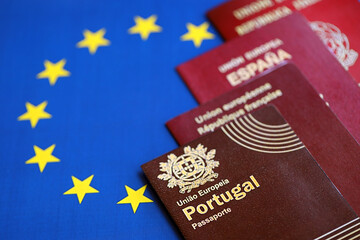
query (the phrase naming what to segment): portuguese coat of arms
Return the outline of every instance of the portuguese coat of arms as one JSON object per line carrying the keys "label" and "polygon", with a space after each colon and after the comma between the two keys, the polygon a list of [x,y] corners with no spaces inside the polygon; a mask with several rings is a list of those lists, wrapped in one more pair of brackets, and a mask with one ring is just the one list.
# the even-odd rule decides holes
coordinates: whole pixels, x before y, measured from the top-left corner
{"label": "portuguese coat of arms", "polygon": [[169,154],[167,162],[160,162],[160,171],[165,173],[158,175],[158,178],[162,180],[168,181],[167,187],[172,188],[176,186],[180,188],[179,192],[182,193],[189,192],[193,189],[198,187],[204,184],[209,181],[214,181],[214,179],[218,177],[218,174],[213,171],[214,168],[219,166],[219,162],[214,160],[216,152],[217,150],[213,149],[207,152],[207,148],[200,144],[195,148],[191,148],[190,146],[184,147],[184,152],[181,156],[177,156],[174,154]]}

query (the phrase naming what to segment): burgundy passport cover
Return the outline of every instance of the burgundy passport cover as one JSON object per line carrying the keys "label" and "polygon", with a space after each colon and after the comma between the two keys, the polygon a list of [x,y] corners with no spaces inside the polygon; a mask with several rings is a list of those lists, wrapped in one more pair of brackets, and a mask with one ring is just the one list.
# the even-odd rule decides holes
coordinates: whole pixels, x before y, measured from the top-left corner
{"label": "burgundy passport cover", "polygon": [[311,23],[312,28],[335,55],[339,61],[360,84],[360,68],[358,55],[360,51],[360,4],[358,0],[312,0],[308,1],[302,0],[235,0],[229,1],[209,11],[207,15],[223,37],[227,40],[234,38],[240,35],[244,35],[258,28],[260,28],[289,14],[294,11],[300,11]]}
{"label": "burgundy passport cover", "polygon": [[[349,205],[337,190],[321,169],[291,128],[273,106],[267,106],[243,118],[230,123],[214,132],[200,138],[183,147],[179,148],[141,166],[148,179],[186,239],[272,239],[300,240],[336,238],[346,236],[354,239],[360,230],[360,221]],[[242,130],[251,123],[248,134]]]}
{"label": "burgundy passport cover", "polygon": [[244,115],[257,109],[268,103],[274,104],[280,111],[329,177],[358,214],[360,213],[360,147],[309,83],[293,64],[286,64],[265,75],[252,80],[247,84],[231,91],[169,121],[166,125],[179,144],[183,145],[222,126],[229,121]]}
{"label": "burgundy passport cover", "polygon": [[325,100],[329,103],[330,107],[355,138],[360,143],[360,90],[356,83],[337,61],[311,29],[306,20],[298,12],[246,35],[230,41],[213,50],[208,52],[177,67],[178,72],[189,87],[191,91],[200,103],[206,102],[217,96],[245,83],[262,72],[287,60],[295,63],[319,93],[323,94]]}

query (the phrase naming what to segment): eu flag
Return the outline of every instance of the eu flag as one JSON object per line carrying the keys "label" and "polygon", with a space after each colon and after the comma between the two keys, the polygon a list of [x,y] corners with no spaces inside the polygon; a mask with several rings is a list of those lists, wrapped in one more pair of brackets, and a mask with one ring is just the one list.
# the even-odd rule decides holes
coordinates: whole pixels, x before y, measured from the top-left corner
{"label": "eu flag", "polygon": [[0,5],[1,44],[0,73],[0,133],[0,239],[180,239],[180,234],[142,173],[140,165],[176,147],[175,142],[164,125],[167,120],[196,106],[196,102],[175,71],[174,67],[220,44],[221,40],[207,21],[204,12],[220,3],[220,0],[148,1],[143,0],[127,1],[76,1],[64,0],[47,1],[3,0]]}

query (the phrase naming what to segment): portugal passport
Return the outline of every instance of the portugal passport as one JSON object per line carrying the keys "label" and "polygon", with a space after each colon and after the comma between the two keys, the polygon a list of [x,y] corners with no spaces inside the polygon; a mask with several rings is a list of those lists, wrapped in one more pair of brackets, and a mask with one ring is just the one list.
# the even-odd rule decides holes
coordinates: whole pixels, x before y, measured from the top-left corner
{"label": "portugal passport", "polygon": [[345,236],[355,239],[360,230],[359,218],[319,166],[290,126],[273,106],[267,106],[248,115],[230,122],[213,132],[141,166],[148,179],[186,239],[285,239],[294,240],[325,239]]}
{"label": "portugal passport", "polygon": [[347,71],[360,83],[360,67],[359,63],[360,41],[360,4],[359,0],[234,0],[228,1],[217,7],[209,11],[207,15],[211,21],[226,40],[245,35],[253,31],[285,17],[295,11],[300,11],[310,22],[311,27],[335,56]]}
{"label": "portugal passport", "polygon": [[242,85],[262,73],[286,61],[291,61],[296,65],[314,87],[323,97],[340,120],[356,139],[360,142],[360,89],[357,84],[338,62],[312,30],[304,17],[297,13],[281,19],[253,32],[230,41],[177,67],[179,73],[195,97],[200,103],[204,103],[230,90]]}
{"label": "portugal passport", "polygon": [[311,153],[325,172],[358,214],[360,214],[360,148],[358,144],[333,113],[330,109],[327,102],[323,100],[323,96],[317,93],[301,72],[292,64],[285,64],[268,73],[249,81],[248,83],[183,114],[167,122],[167,127],[179,144],[183,145],[212,132],[237,118],[247,115],[269,103],[276,106]]}

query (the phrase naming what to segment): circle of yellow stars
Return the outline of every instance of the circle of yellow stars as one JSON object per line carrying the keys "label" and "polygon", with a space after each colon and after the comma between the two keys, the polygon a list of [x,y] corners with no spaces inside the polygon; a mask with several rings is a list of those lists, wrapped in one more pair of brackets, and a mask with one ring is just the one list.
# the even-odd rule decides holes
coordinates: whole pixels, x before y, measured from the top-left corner
{"label": "circle of yellow stars", "polygon": [[[83,35],[84,39],[76,43],[76,48],[87,48],[90,54],[94,55],[100,47],[106,47],[111,45],[110,40],[105,38],[106,30],[107,29],[103,28],[95,32],[93,32],[87,29],[83,31]],[[147,18],[136,16],[134,18],[135,25],[128,29],[128,34],[139,34],[142,41],[147,41],[152,33],[159,33],[163,31],[162,27],[156,24],[157,19],[157,15],[152,15]],[[66,59],[62,59],[57,62],[52,62],[49,60],[44,60],[44,70],[35,75],[37,79],[48,79],[50,86],[54,86],[60,78],[70,77],[71,73],[65,69]],[[205,22],[197,26],[191,23],[186,23],[187,32],[180,36],[180,41],[192,41],[195,47],[199,48],[204,40],[214,39],[215,35],[208,31],[209,23]],[[53,118],[51,114],[45,111],[48,104],[46,100],[37,105],[33,105],[30,101],[25,103],[26,112],[21,115],[16,119],[19,121],[30,121],[31,128],[35,128],[40,120]],[[57,163],[61,160],[53,155],[56,145],[53,144],[45,149],[35,145],[33,147],[35,155],[26,161],[25,164],[37,164],[40,172],[43,172],[48,163]],[[75,176],[71,176],[73,186],[62,194],[64,195],[76,195],[79,203],[82,203],[86,194],[99,193],[99,190],[90,185],[95,175],[91,175],[82,181]],[[117,204],[130,204],[135,215],[140,203],[150,203],[154,201],[144,195],[147,185],[135,190],[126,185],[124,186],[128,196],[117,202]]]}

